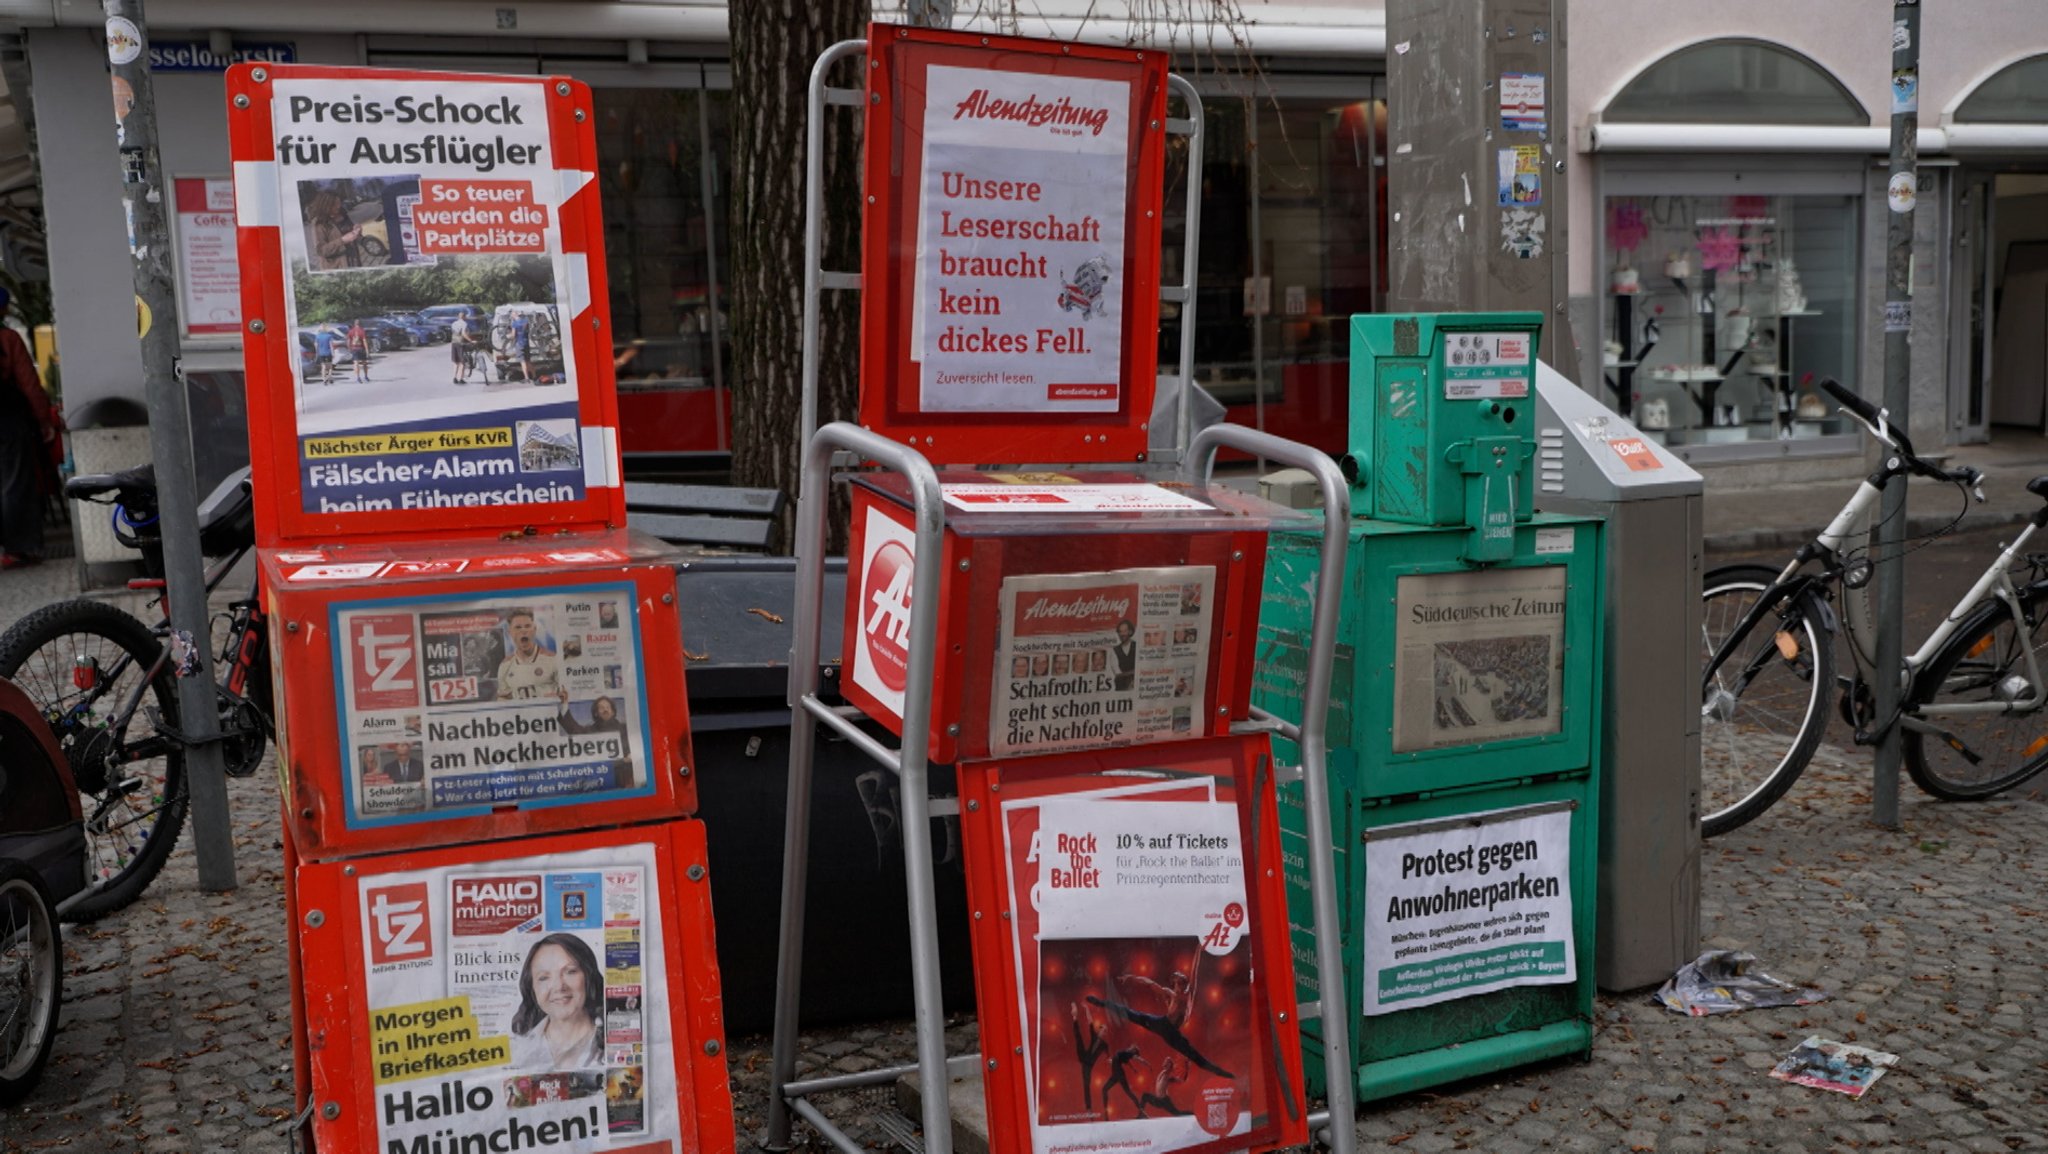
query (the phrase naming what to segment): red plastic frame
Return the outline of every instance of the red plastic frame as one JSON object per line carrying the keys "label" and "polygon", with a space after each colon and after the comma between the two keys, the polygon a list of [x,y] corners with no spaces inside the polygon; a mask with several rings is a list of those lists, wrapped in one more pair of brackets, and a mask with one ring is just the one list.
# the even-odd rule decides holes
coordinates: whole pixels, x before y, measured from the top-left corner
{"label": "red plastic frame", "polygon": [[[279,745],[286,820],[296,852],[305,860],[480,842],[689,814],[697,808],[693,755],[683,677],[684,660],[673,570],[664,564],[537,566],[487,575],[299,586],[267,572],[274,637],[273,657],[282,685]],[[640,631],[641,674],[650,741],[645,758],[653,793],[564,804],[500,807],[486,814],[351,826],[342,778],[354,768],[340,753],[336,677],[328,631],[332,606],[387,598],[400,602],[453,595],[499,595],[523,589],[563,589],[584,583],[633,584]],[[404,557],[405,550],[388,550],[389,556]]]}
{"label": "red plastic frame", "polygon": [[[1167,68],[1163,54],[1062,42],[875,24],[870,27],[864,182],[860,423],[872,431],[914,446],[935,462],[964,465],[1045,462],[1129,462],[1145,460],[1155,387]],[[918,196],[923,154],[924,74],[934,64],[1131,81],[1130,141],[1121,296],[1122,354],[1116,411],[1095,413],[926,413],[918,407],[920,368],[911,358],[912,295],[915,282]]]}
{"label": "red plastic frame", "polygon": [[736,1148],[728,1069],[724,1053],[722,1011],[703,824],[695,820],[526,840],[490,847],[471,846],[328,863],[298,864],[287,853],[290,942],[297,1086],[301,1102],[335,1103],[336,1111],[314,1110],[309,1125],[320,1150],[355,1151],[373,1149],[376,1088],[366,1072],[371,1055],[371,1029],[363,973],[364,928],[357,919],[359,888],[383,874],[638,844],[653,845],[656,869],[645,900],[660,910],[678,1117],[685,1128],[681,1152],[665,1142],[648,1147],[680,1154],[728,1154]]}
{"label": "red plastic frame", "polygon": [[[373,537],[391,540],[485,537],[523,526],[600,527],[625,523],[623,489],[617,485],[588,486],[581,502],[322,514],[305,512],[299,472],[298,424],[293,399],[298,376],[297,334],[285,323],[285,262],[279,225],[244,226],[238,232],[253,484],[262,498],[255,507],[258,542],[267,545]],[[244,63],[227,71],[230,147],[237,174],[237,198],[264,182],[247,178],[261,166],[277,167],[271,84],[278,80],[332,80],[417,81],[438,93],[462,86],[536,86],[548,107],[550,151],[557,170],[596,173],[595,119],[589,86],[567,77],[517,77],[388,69]],[[584,429],[618,428],[598,181],[590,178],[562,205],[558,214],[562,251],[584,259],[590,291],[583,311],[562,321],[573,349],[578,383],[577,421]],[[251,208],[237,204],[239,220],[251,220]]]}
{"label": "red plastic frame", "polygon": [[1026,1063],[1018,1059],[1033,1042],[1023,1035],[1018,1015],[1023,991],[1011,951],[1012,909],[1003,834],[1003,802],[1097,790],[1132,779],[1103,777],[1117,771],[1160,769],[1186,774],[1191,784],[1205,775],[1219,779],[1236,804],[1252,939],[1252,1044],[1270,1060],[1263,1070],[1264,1124],[1255,1111],[1250,1133],[1182,1148],[1189,1151],[1262,1150],[1306,1143],[1307,1125],[1298,1019],[1291,1011],[1295,994],[1270,738],[1264,733],[1081,753],[961,764],[962,836],[970,908],[982,1053],[997,1059],[983,1067],[991,1150],[1033,1150]]}
{"label": "red plastic frame", "polygon": [[[1249,715],[1251,668],[1268,538],[1264,530],[1108,533],[1056,533],[1050,521],[1043,536],[965,537],[947,528],[938,562],[942,570],[929,758],[940,763],[990,756],[990,697],[998,639],[1002,579],[1009,575],[1073,573],[1185,565],[1207,565],[1215,569],[1214,610],[1203,704],[1210,734]],[[870,593],[862,566],[869,509],[877,509],[914,534],[914,517],[911,508],[863,484],[852,489],[853,529],[850,543],[841,692],[845,699],[902,737],[902,716],[855,681],[851,646],[865,644],[862,611]]]}

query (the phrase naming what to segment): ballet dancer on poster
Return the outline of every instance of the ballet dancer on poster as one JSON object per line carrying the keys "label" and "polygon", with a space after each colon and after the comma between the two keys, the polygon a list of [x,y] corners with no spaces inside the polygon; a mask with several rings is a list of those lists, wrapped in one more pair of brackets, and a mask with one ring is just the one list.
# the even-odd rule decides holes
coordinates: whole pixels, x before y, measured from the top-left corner
{"label": "ballet dancer on poster", "polygon": [[1084,1017],[1077,1004],[1070,1004],[1071,1022],[1077,1061],[1081,1067],[1085,1109],[1092,1112],[1092,1071],[1094,1066],[1108,1051],[1108,1043],[1101,1037],[1101,1028],[1092,1012],[1085,1016],[1089,1036],[1084,1040],[1082,1036],[1082,1024]]}
{"label": "ballet dancer on poster", "polygon": [[1234,1080],[1236,1076],[1214,1063],[1197,1051],[1184,1032],[1191,1013],[1203,949],[1197,942],[1193,960],[1185,973],[1175,971],[1166,987],[1138,974],[1119,974],[1117,981],[1124,986],[1164,1000],[1164,1012],[1156,1014],[1139,1011],[1114,996],[1107,999],[1089,994],[1086,1001],[1108,1011],[1114,1020],[1131,1023],[1151,1032],[1194,1064],[1220,1077]]}
{"label": "ballet dancer on poster", "polygon": [[1132,1087],[1128,1075],[1128,1068],[1132,1063],[1149,1068],[1149,1064],[1140,1055],[1140,1047],[1133,1045],[1119,1050],[1111,1057],[1112,1067],[1110,1075],[1102,1086],[1106,1112],[1108,1108],[1112,1089],[1121,1087],[1142,1118],[1144,1106]]}
{"label": "ballet dancer on poster", "polygon": [[1144,1117],[1146,1107],[1151,1106],[1174,1116],[1189,1116],[1189,1112],[1178,1107],[1171,1099],[1171,1087],[1185,1080],[1190,1072],[1188,1064],[1177,1055],[1170,1055],[1166,1059],[1154,1081],[1152,1092],[1140,1097],[1139,1117]]}

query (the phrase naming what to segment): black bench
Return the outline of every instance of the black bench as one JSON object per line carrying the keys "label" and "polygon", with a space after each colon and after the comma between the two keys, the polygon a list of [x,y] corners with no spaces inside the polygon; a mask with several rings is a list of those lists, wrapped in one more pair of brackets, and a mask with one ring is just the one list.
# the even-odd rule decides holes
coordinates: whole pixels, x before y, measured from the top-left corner
{"label": "black bench", "polygon": [[671,543],[694,544],[766,551],[771,548],[785,499],[778,490],[654,482],[627,482],[624,487],[629,526]]}

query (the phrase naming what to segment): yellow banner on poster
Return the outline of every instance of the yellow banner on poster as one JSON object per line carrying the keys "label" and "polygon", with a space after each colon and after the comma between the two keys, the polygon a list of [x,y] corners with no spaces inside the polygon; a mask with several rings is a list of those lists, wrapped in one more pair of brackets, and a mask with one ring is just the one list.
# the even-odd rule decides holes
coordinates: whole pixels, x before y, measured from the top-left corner
{"label": "yellow banner on poster", "polygon": [[510,1040],[502,1036],[481,1036],[470,1010],[470,999],[467,995],[434,1001],[413,1003],[372,1012],[373,1076],[376,1085],[462,1073],[474,1069],[504,1065],[510,1061]]}
{"label": "yellow banner on poster", "polygon": [[355,434],[325,437],[308,437],[304,443],[303,455],[308,460],[358,456],[377,456],[486,449],[502,449],[513,447],[513,430],[509,427],[438,430],[407,432]]}

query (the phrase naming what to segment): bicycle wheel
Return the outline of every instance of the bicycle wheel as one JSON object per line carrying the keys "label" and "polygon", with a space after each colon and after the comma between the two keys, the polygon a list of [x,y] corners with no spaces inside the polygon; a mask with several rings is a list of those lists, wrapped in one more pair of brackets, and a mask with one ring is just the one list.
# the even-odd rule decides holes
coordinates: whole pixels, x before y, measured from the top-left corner
{"label": "bicycle wheel", "polygon": [[1832,644],[1828,632],[1797,603],[1764,616],[1732,646],[1719,668],[1706,668],[1723,641],[1776,578],[1777,572],[1761,567],[1735,567],[1710,574],[1703,594],[1702,631],[1701,815],[1703,837],[1714,837],[1741,827],[1765,811],[1787,791],[1803,771],[1825,730],[1829,694],[1834,684]]}
{"label": "bicycle wheel", "polygon": [[[2025,627],[2025,636],[2004,604],[1993,600],[1976,609],[1917,677],[1906,709],[1939,733],[1925,733],[1909,725],[1903,732],[1902,754],[1911,777],[1922,790],[1939,799],[1953,801],[1981,800],[2005,791],[2048,768],[2048,708],[2035,707],[2023,712],[2005,712],[2003,706],[2040,699],[2048,689],[2030,679],[2026,654],[2031,648],[2037,667],[2048,666],[2048,632],[2037,618]],[[1946,712],[1946,708],[1974,705],[1999,707],[1981,712]]]}
{"label": "bicycle wheel", "polygon": [[45,885],[27,868],[14,860],[0,860],[0,1106],[22,1099],[37,1082],[51,1050],[57,1031],[62,989],[61,935]]}
{"label": "bicycle wheel", "polygon": [[168,668],[145,686],[144,682],[163,645],[139,620],[111,606],[88,600],[71,600],[37,610],[0,635],[0,675],[13,679],[37,704],[59,738],[81,794],[94,880],[100,884],[93,894],[66,912],[70,921],[86,922],[123,908],[137,898],[164,867],[180,835],[190,803],[181,748],[158,730],[158,722],[177,725],[176,687]]}

